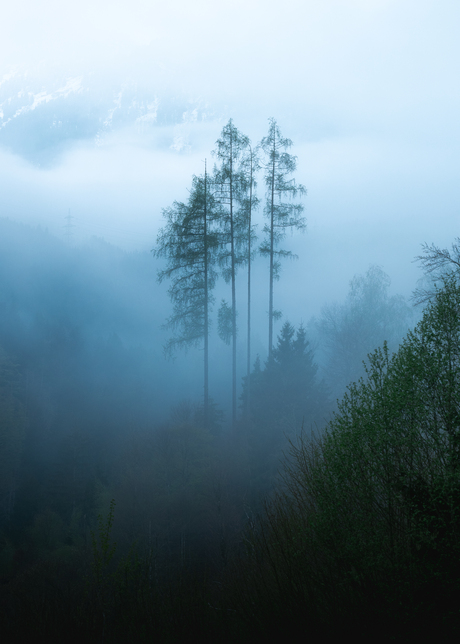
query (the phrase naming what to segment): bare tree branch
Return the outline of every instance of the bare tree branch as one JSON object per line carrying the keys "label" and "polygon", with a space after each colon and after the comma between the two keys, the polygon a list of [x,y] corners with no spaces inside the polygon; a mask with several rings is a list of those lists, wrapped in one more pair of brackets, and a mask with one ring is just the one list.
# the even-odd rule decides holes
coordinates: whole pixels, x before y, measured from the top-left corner
{"label": "bare tree branch", "polygon": [[414,261],[419,261],[426,276],[419,281],[420,286],[415,290],[411,298],[416,305],[425,304],[433,299],[437,291],[437,283],[444,283],[446,277],[453,274],[459,279],[460,277],[460,238],[456,238],[455,242],[453,243],[450,252],[447,248],[441,249],[433,244],[429,245],[426,243],[422,244],[423,254],[416,257]]}

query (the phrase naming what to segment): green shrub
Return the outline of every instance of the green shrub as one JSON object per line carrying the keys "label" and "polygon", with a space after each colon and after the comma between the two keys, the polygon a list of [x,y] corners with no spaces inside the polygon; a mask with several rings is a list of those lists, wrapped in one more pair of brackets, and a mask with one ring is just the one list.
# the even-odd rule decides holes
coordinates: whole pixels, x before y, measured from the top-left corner
{"label": "green shrub", "polygon": [[449,630],[460,625],[460,614],[452,599],[460,589],[460,478],[459,474],[460,408],[460,289],[452,278],[448,278],[424,313],[423,319],[407,336],[397,352],[391,357],[386,346],[369,355],[365,378],[350,385],[324,435],[312,441],[303,436],[292,446],[284,467],[284,488],[266,509],[265,515],[249,534],[245,581],[235,581],[238,591],[235,601],[242,616],[263,628],[275,628],[275,624],[316,627],[323,636],[328,629],[343,633],[347,628],[356,636],[368,637],[377,624],[391,639],[423,629],[428,624]]}

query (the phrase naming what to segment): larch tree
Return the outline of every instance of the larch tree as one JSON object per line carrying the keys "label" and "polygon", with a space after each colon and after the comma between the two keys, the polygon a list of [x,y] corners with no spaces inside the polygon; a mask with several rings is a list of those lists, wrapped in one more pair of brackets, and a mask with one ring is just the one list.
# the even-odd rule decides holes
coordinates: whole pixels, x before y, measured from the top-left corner
{"label": "larch tree", "polygon": [[201,178],[194,175],[188,203],[174,202],[172,207],[162,210],[167,223],[160,231],[157,238],[157,246],[152,252],[157,258],[166,258],[167,262],[166,268],[158,272],[158,280],[171,279],[169,293],[173,306],[173,311],[163,328],[172,329],[174,333],[165,346],[166,355],[170,355],[178,348],[187,348],[199,345],[203,340],[204,348],[204,421],[206,427],[209,420],[209,344],[210,310],[213,302],[212,291],[215,285],[217,274],[214,267],[218,243],[217,232],[212,228],[218,217],[218,211],[208,185],[209,181],[205,164],[205,174]]}
{"label": "larch tree", "polygon": [[264,226],[265,239],[260,248],[261,254],[269,257],[270,266],[269,271],[269,341],[268,354],[271,355],[273,347],[273,321],[281,316],[280,312],[273,309],[273,284],[275,279],[279,279],[281,257],[295,257],[291,251],[279,248],[279,243],[285,238],[287,230],[302,229],[306,228],[306,220],[302,215],[304,208],[302,204],[289,201],[299,196],[306,196],[306,188],[301,184],[296,184],[295,179],[289,178],[296,169],[297,165],[297,157],[290,154],[286,151],[292,146],[292,140],[282,137],[275,119],[271,118],[268,135],[263,138],[260,145],[265,155],[265,160],[263,164],[265,171],[266,197],[265,215],[269,222]]}
{"label": "larch tree", "polygon": [[245,259],[242,249],[246,227],[245,209],[241,205],[242,200],[246,194],[247,182],[242,165],[243,156],[249,147],[249,140],[247,136],[241,134],[230,119],[221,132],[221,138],[216,141],[216,150],[212,153],[217,159],[217,163],[214,168],[213,183],[214,196],[222,210],[220,217],[220,262],[223,269],[223,276],[226,281],[231,283],[231,308],[224,302],[221,308],[219,318],[220,335],[225,338],[231,336],[232,344],[232,424],[236,423],[237,403],[236,366],[237,309],[236,304],[236,275],[238,266],[244,263]]}
{"label": "larch tree", "polygon": [[249,417],[251,402],[251,293],[251,264],[254,254],[254,245],[257,239],[253,223],[253,213],[259,207],[260,200],[255,194],[255,189],[257,185],[255,178],[256,173],[260,169],[259,152],[258,146],[254,148],[249,144],[247,152],[243,155],[242,166],[243,175],[245,179],[246,193],[242,201],[243,212],[246,223],[246,256],[245,260],[247,265],[247,350],[246,413]]}

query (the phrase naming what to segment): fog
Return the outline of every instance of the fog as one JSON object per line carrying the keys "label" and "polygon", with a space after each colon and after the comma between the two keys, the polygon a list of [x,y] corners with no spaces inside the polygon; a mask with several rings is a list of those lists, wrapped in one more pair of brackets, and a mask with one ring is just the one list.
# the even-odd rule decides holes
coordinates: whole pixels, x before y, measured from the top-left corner
{"label": "fog", "polygon": [[[448,248],[458,235],[460,111],[458,30],[460,7],[456,1],[360,0],[215,2],[174,0],[166,5],[142,0],[69,3],[25,0],[1,8],[0,33],[0,426],[1,463],[13,463],[0,482],[0,578],[7,584],[66,546],[89,557],[90,534],[114,497],[118,505],[114,531],[124,554],[136,538],[144,555],[154,538],[164,581],[173,562],[197,561],[218,577],[242,542],[241,534],[279,483],[276,475],[290,439],[324,429],[349,384],[364,375],[362,360],[385,341],[393,353],[423,313],[410,299],[424,273],[417,259],[424,243]],[[252,266],[251,386],[246,376],[247,268],[239,268],[236,278],[237,339],[236,346],[237,418],[232,417],[232,349],[218,337],[217,311],[222,300],[231,301],[231,286],[219,275],[211,301],[209,348],[210,419],[203,399],[203,342],[167,359],[164,349],[173,331],[164,327],[172,313],[171,280],[157,281],[168,261],[157,257],[160,231],[167,225],[167,208],[191,198],[192,177],[214,172],[216,143],[229,120],[255,145],[268,135],[270,117],[275,119],[298,164],[292,177],[308,191],[296,201],[304,206],[306,230],[288,232],[281,246],[298,257],[281,260],[280,280],[274,282],[274,307],[283,313],[274,325],[273,363],[268,356],[269,260],[256,253]],[[263,240],[265,184],[262,170],[255,190],[262,203],[254,215],[258,246]]]}
{"label": "fog", "polygon": [[200,174],[223,125],[230,119],[256,143],[266,134],[269,116],[276,118],[284,135],[292,139],[298,160],[297,178],[309,188],[305,206],[308,226],[295,272],[313,276],[302,283],[316,283],[306,297],[316,313],[320,306],[317,291],[334,300],[346,287],[349,279],[372,263],[381,263],[398,291],[409,292],[418,273],[410,264],[425,240],[447,245],[455,234],[453,221],[457,200],[454,177],[457,169],[459,91],[455,81],[458,62],[456,35],[458,8],[455,2],[444,2],[441,8],[425,2],[365,2],[287,3],[282,13],[276,3],[229,3],[225,10],[217,3],[170,2],[167,9],[144,3],[85,3],[64,8],[53,2],[22,3],[4,9],[1,38],[0,135],[3,214],[12,218],[39,223],[61,236],[69,209],[73,217],[75,241],[98,235],[124,249],[152,249],[164,206],[185,198],[192,174]]}

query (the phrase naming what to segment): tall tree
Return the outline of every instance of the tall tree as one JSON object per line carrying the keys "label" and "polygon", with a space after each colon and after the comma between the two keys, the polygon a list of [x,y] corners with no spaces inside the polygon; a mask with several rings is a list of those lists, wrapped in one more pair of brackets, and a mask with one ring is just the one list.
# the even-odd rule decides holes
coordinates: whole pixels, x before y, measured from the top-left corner
{"label": "tall tree", "polygon": [[205,173],[203,177],[194,176],[188,203],[174,202],[173,206],[162,211],[167,225],[160,230],[157,239],[157,247],[152,251],[156,257],[167,258],[167,267],[157,273],[159,282],[167,278],[172,280],[169,293],[173,306],[173,313],[163,326],[175,332],[165,346],[166,354],[170,354],[177,348],[186,348],[204,343],[204,421],[207,426],[209,411],[209,321],[210,310],[213,300],[212,293],[217,275],[213,266],[216,259],[218,239],[216,231],[212,229],[212,224],[218,219],[218,211],[208,185],[208,177],[205,164]]}
{"label": "tall tree", "polygon": [[266,198],[265,215],[269,222],[264,227],[265,239],[260,248],[261,254],[269,257],[270,266],[269,279],[269,341],[268,354],[271,355],[273,347],[273,319],[280,317],[280,312],[273,310],[273,283],[275,279],[279,279],[280,263],[280,257],[295,257],[291,251],[278,248],[279,243],[285,238],[287,229],[303,229],[307,226],[305,219],[302,215],[304,208],[302,204],[289,202],[285,199],[294,199],[298,196],[306,195],[306,188],[301,184],[296,184],[294,179],[287,178],[297,169],[297,157],[290,154],[286,151],[292,146],[292,140],[282,137],[275,119],[271,118],[268,135],[263,138],[260,145],[265,155],[263,166],[265,170]]}
{"label": "tall tree", "polygon": [[342,304],[335,303],[323,306],[319,320],[316,326],[323,355],[322,360],[326,379],[334,395],[334,399],[342,396],[348,383],[358,380],[365,373],[363,363],[367,355],[386,341],[390,351],[395,351],[408,328],[412,311],[401,295],[389,295],[390,278],[380,267],[370,266],[365,275],[355,275],[351,281],[348,295]]}
{"label": "tall tree", "polygon": [[[230,119],[221,132],[221,138],[217,140],[214,155],[219,160],[214,169],[213,181],[215,198],[222,208],[220,234],[220,240],[221,248],[220,261],[223,268],[223,275],[226,281],[231,281],[232,300],[231,305],[232,370],[232,423],[236,422],[237,405],[236,366],[236,339],[237,333],[236,318],[237,314],[236,303],[236,274],[238,266],[244,262],[244,256],[241,252],[246,219],[241,203],[247,187],[247,181],[242,166],[242,159],[249,146],[249,140],[247,136],[241,134]],[[225,327],[226,311],[224,307],[221,312],[221,320]]]}
{"label": "tall tree", "polygon": [[254,254],[253,247],[256,240],[256,236],[252,219],[253,212],[258,208],[260,201],[255,194],[255,189],[257,185],[255,178],[256,172],[260,169],[259,152],[258,146],[255,148],[248,144],[248,151],[243,155],[242,168],[246,186],[246,194],[242,202],[244,216],[246,220],[246,252],[247,274],[247,360],[246,403],[246,413],[249,418],[251,403],[251,262]]}

